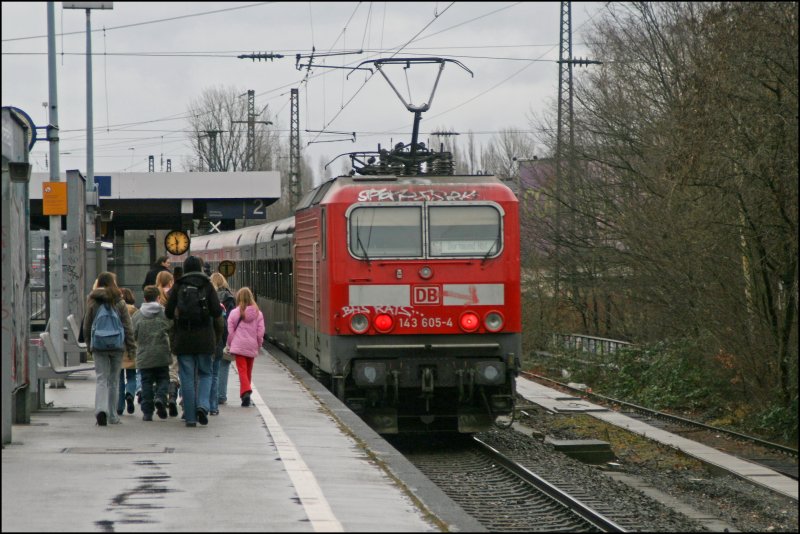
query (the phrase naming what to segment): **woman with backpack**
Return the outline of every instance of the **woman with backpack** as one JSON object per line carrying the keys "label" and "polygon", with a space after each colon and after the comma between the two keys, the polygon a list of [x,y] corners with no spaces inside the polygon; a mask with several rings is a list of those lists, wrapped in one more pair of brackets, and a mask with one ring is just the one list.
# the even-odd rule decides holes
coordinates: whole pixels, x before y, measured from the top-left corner
{"label": "woman with backpack", "polygon": [[227,322],[228,336],[226,344],[231,353],[235,355],[237,368],[240,380],[240,395],[243,407],[251,406],[252,380],[252,372],[254,360],[258,354],[263,342],[265,331],[264,317],[255,301],[252,291],[247,287],[243,287],[236,293],[236,301],[237,305],[230,314]]}
{"label": "woman with backpack", "polygon": [[[227,341],[227,325],[223,332],[222,340],[218,340],[216,351],[214,366],[218,365],[218,369],[216,373],[216,380],[212,380],[211,407],[213,415],[214,410],[218,411],[218,405],[227,403],[227,385],[231,361],[224,359],[222,353]],[[211,274],[211,281],[217,292],[218,298],[225,311],[225,315],[226,321],[236,304],[235,299],[229,288],[225,276],[218,272]],[[217,401],[214,400],[215,394]]]}
{"label": "woman with backpack", "polygon": [[97,378],[95,397],[95,415],[98,426],[121,423],[116,411],[120,373],[123,355],[126,350],[131,354],[136,354],[136,346],[133,335],[132,324],[127,305],[117,284],[115,273],[103,272],[97,278],[87,299],[86,310],[82,331],[87,344],[87,349],[93,356]]}

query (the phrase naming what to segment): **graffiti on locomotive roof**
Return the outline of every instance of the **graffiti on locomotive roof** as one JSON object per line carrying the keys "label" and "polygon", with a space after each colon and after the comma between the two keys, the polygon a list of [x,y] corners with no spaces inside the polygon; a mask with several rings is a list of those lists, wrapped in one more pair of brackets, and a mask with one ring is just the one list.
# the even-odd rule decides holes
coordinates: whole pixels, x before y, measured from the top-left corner
{"label": "graffiti on locomotive roof", "polygon": [[448,190],[436,190],[432,189],[420,191],[400,190],[393,190],[385,188],[379,189],[369,189],[363,190],[358,193],[358,201],[362,202],[377,201],[395,201],[399,202],[406,201],[466,201],[477,200],[479,193],[475,190],[468,191]]}

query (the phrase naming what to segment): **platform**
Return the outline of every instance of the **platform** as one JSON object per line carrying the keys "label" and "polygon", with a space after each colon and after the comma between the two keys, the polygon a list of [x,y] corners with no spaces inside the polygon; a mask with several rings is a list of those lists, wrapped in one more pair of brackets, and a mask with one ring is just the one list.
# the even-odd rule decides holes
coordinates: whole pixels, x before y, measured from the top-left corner
{"label": "platform", "polygon": [[238,400],[238,378],[232,366],[228,386],[229,404],[220,406],[220,416],[209,416],[209,425],[188,429],[178,417],[144,423],[138,404],[133,415],[123,414],[121,425],[96,426],[93,414],[95,372],[87,371],[66,380],[66,389],[46,389],[46,398],[54,407],[33,413],[30,425],[14,425],[12,442],[2,450],[2,531],[12,531],[234,531],[333,532],[338,531],[385,532],[398,531],[483,530],[477,524],[367,427],[316,382],[306,383],[302,369],[282,354],[256,359],[253,375],[255,407],[243,408]]}
{"label": "platform", "polygon": [[798,496],[798,482],[790,478],[766,467],[746,461],[702,444],[652,426],[644,422],[607,409],[580,398],[573,397],[520,376],[517,380],[517,392],[528,400],[554,412],[567,413],[583,413],[651,439],[675,448],[709,465],[719,467],[740,477],[797,500]]}

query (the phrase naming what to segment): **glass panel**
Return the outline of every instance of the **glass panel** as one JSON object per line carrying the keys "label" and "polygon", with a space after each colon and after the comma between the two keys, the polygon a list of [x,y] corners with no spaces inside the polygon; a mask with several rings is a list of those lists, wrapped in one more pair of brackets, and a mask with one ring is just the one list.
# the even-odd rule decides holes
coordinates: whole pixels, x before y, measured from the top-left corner
{"label": "glass panel", "polygon": [[354,209],[350,214],[350,250],[355,257],[371,259],[381,257],[422,257],[422,228],[421,207],[413,207],[367,207]]}
{"label": "glass panel", "polygon": [[500,229],[500,215],[497,209],[491,206],[430,206],[429,211],[429,227],[430,253],[431,257],[454,256],[492,256],[498,253],[502,245],[502,239]]}

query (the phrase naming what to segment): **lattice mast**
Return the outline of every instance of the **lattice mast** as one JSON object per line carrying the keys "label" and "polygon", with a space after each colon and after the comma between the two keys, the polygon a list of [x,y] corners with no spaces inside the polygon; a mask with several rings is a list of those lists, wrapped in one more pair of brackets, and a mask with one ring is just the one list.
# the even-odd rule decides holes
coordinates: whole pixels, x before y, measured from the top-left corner
{"label": "lattice mast", "polygon": [[573,80],[572,71],[571,6],[569,1],[562,1],[560,13],[559,68],[556,155],[556,177],[555,254],[554,293],[557,299],[560,295],[562,222],[564,198],[563,193],[565,189],[569,191],[572,185],[572,165],[564,159],[571,160],[574,147],[573,124]]}
{"label": "lattice mast", "polygon": [[289,161],[290,189],[291,203],[292,210],[299,202],[301,196],[300,153],[300,137],[299,126],[300,122],[299,115],[299,91],[296,87],[291,89],[290,136]]}

